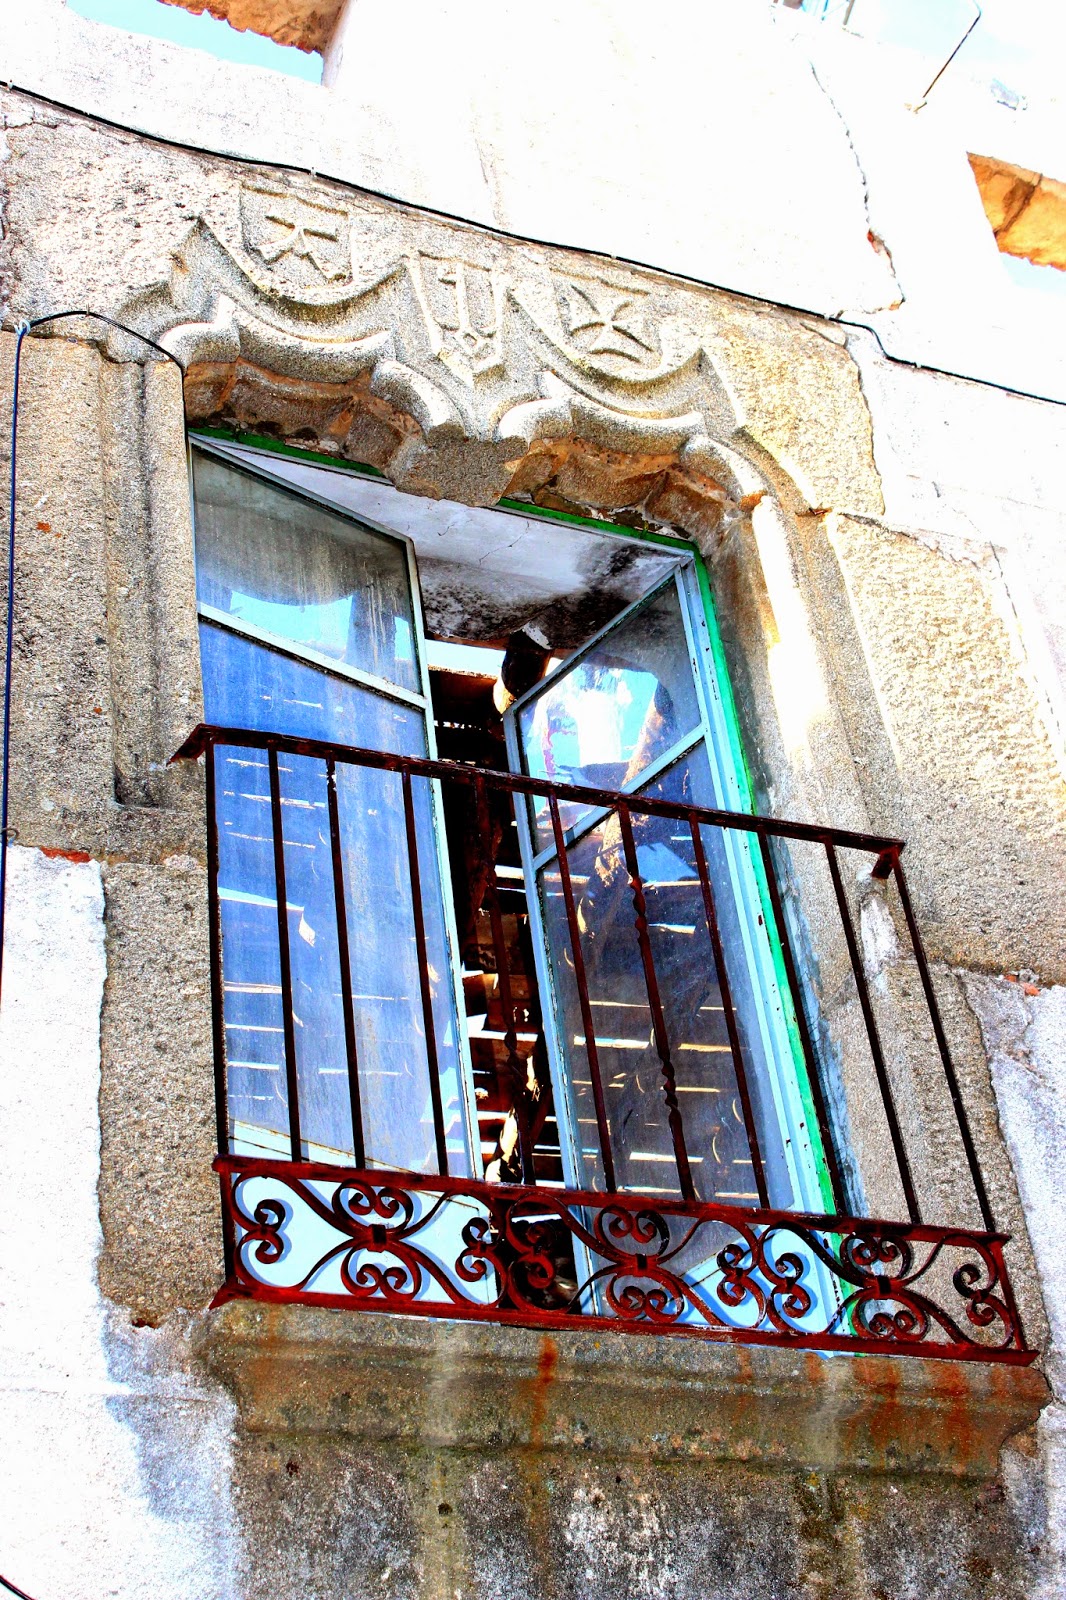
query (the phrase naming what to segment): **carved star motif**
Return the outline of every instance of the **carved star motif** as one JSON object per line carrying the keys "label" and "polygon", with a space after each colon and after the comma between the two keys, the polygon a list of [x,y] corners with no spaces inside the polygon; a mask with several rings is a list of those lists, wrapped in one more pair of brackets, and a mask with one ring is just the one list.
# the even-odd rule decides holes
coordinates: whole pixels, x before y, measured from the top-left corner
{"label": "carved star motif", "polygon": [[310,261],[324,277],[334,276],[332,266],[322,249],[310,241],[317,240],[336,246],[341,242],[338,228],[314,227],[300,223],[277,212],[266,212],[266,221],[288,231],[273,247],[264,243],[259,245],[259,251],[265,261],[271,264],[287,254]]}
{"label": "carved star motif", "polygon": [[642,312],[641,297],[628,292],[620,291],[607,284],[582,284],[568,280],[569,332],[571,337],[592,331],[594,337],[583,345],[589,354],[612,354],[639,362],[656,354],[654,347],[642,335]]}

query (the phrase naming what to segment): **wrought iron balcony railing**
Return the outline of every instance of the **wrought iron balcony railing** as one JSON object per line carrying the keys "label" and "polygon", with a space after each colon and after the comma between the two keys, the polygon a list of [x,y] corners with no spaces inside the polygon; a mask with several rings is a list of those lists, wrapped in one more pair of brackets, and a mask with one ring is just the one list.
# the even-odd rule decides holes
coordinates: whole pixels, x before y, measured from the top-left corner
{"label": "wrought iron balcony railing", "polygon": [[[1028,1363],[1027,1349],[934,989],[900,861],[901,841],[698,807],[654,794],[582,789],[474,767],[229,728],[202,726],[174,757],[206,759],[215,1072],[226,1279],[217,1300],[239,1297],[557,1328],[591,1327],[811,1348]],[[749,850],[791,1033],[823,1208],[802,1207],[760,1070],[728,941],[722,840]],[[507,898],[531,893],[521,871],[501,864],[516,816],[546,842],[551,871],[531,892],[555,898],[557,974],[539,977],[574,1049],[570,1168],[565,1157],[557,1044],[553,1075],[531,962]],[[855,1024],[839,1044],[811,1001],[811,953],[793,906],[816,861],[840,942],[839,992]],[[456,884],[473,884],[457,936],[466,949],[462,975],[444,971],[428,904],[443,892],[430,840],[458,805],[473,822]],[[907,935],[889,973],[871,970],[854,904],[852,853],[868,862],[865,890]],[[425,1140],[419,1159],[388,1166],[390,1097],[399,1122],[409,1045],[420,1063]],[[395,994],[363,994],[353,977],[372,930],[390,918],[396,953]],[[969,1182],[965,1221],[934,1225],[922,1216],[940,1165]],[[959,1154],[913,1152],[914,1132],[934,1078]],[[603,996],[604,951],[624,941],[631,958],[625,1001]],[[582,875],[572,863],[576,818],[600,817],[596,864]],[[391,896],[356,894],[351,883],[374,853],[390,859]],[[681,934],[706,975],[663,981]],[[625,1006],[638,1017],[626,1039],[606,1034],[595,1007]],[[329,907],[328,930],[293,896],[294,873]],[[446,1017],[462,1017],[463,985],[476,1002],[464,1051]],[[861,1214],[873,1197],[897,1197],[905,1221]],[[664,862],[655,828],[683,867],[655,883],[646,864]],[[405,1035],[383,1031],[384,1000],[404,1000]],[[693,1044],[677,1000],[712,1018]],[[342,1095],[348,1136],[321,1136]],[[620,877],[608,920],[592,892]],[[701,1079],[679,1064],[684,1050],[702,1052]],[[646,1153],[626,1144],[626,1124],[645,1131]],[[832,1063],[864,1041],[864,1062]],[[744,1188],[724,1189],[730,1162]],[[618,1065],[629,1047],[639,1068]]]}

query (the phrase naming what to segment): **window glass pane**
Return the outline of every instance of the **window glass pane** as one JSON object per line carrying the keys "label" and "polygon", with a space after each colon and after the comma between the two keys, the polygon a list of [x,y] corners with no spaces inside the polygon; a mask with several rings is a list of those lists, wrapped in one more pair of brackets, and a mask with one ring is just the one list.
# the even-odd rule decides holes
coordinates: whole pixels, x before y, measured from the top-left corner
{"label": "window glass pane", "polygon": [[[527,773],[557,782],[618,790],[631,785],[641,772],[700,725],[701,716],[677,588],[671,581],[569,669],[562,672],[519,712],[519,735]],[[542,803],[534,802],[539,849],[550,841]],[[564,826],[572,827],[589,811],[574,804],[561,807]]]}
{"label": "window glass pane", "polygon": [[402,544],[204,453],[193,450],[199,601],[243,623],[325,658],[361,670],[413,691],[420,688],[406,549]]}
{"label": "window glass pane", "polygon": [[[632,822],[656,979],[666,1023],[687,1150],[697,1197],[742,1205],[759,1204],[718,972],[708,931],[691,834],[685,824],[633,813]],[[625,1188],[648,1194],[681,1195],[646,982],[617,813],[610,813],[568,851],[617,1182]],[[737,901],[735,850],[745,848],[742,837],[706,826],[701,832],[715,900],[731,997],[773,1205],[785,1206],[793,1201],[782,1142],[768,1094],[766,1047]],[[558,867],[554,861],[541,870],[539,886],[564,1039],[571,1066],[573,1103],[584,1183],[603,1182],[589,1062]],[[708,807],[715,803],[707,753],[701,744],[641,792],[651,797]]]}
{"label": "window glass pane", "polygon": [[[363,1136],[367,1166],[437,1171],[427,1048],[421,1001],[407,838],[399,775],[337,763],[338,814]],[[268,756],[261,750],[227,745],[216,753],[216,809],[219,838],[219,893],[223,940],[224,1011],[232,1137],[238,1151],[287,1157],[289,1122]],[[279,767],[293,1020],[303,1157],[352,1164],[354,1148],[325,762],[282,752]],[[211,624],[200,624],[207,716],[214,722],[417,755],[425,754],[424,714]],[[418,778],[414,782],[416,829],[439,1075],[451,1173],[469,1172],[451,978],[429,786]]]}
{"label": "window glass pane", "polygon": [[217,725],[272,732],[397,753],[426,755],[423,712],[218,626],[202,620],[199,628],[206,720]]}

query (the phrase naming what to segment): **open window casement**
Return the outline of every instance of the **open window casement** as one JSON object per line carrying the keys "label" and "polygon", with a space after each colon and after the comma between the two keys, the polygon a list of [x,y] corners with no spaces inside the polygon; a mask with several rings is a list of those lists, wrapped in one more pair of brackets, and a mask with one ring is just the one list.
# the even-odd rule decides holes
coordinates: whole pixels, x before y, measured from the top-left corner
{"label": "open window casement", "polygon": [[[692,830],[676,820],[632,813],[629,840],[617,809],[564,802],[559,809],[572,918],[548,802],[537,798],[520,813],[520,834],[536,929],[542,992],[552,1023],[549,1034],[568,1183],[575,1188],[611,1188],[736,1204],[821,1209],[817,1168],[748,838],[713,826],[699,828],[726,971],[717,970]],[[533,777],[711,809],[737,810],[739,795],[693,562],[683,560],[669,577],[619,616],[506,713],[511,766]],[[663,1103],[663,1054],[672,1064],[683,1122],[679,1149]],[[632,921],[635,886],[645,899],[649,951],[643,952]],[[607,1126],[607,1158],[602,1151],[593,1087],[598,1075]],[[587,996],[585,1005],[575,973],[574,940],[580,942]],[[736,1059],[726,1007],[732,1006],[740,1058]]]}
{"label": "open window casement", "polygon": [[[355,1063],[350,1062],[343,1010],[328,780],[323,760],[286,755],[278,760],[292,1019],[284,1004],[268,756],[265,751],[226,746],[218,752],[215,794],[231,1147],[237,1153],[289,1157],[292,1132],[284,1045],[290,1027],[298,1076],[299,1140],[303,1159],[397,1171],[437,1172],[442,1166],[434,1135],[433,1096],[413,926],[410,859],[400,774],[337,765],[336,807],[351,974]],[[278,480],[197,444],[192,451],[200,631],[206,718],[221,726],[293,735],[405,755],[436,755],[415,563],[409,541],[360,521]],[[458,982],[443,827],[436,788],[422,783],[414,789],[418,860],[448,1170],[459,1175],[479,1175],[468,1053],[457,1007]]]}
{"label": "open window casement", "polygon": [[[547,800],[516,797],[517,866],[496,868],[522,897],[531,958],[529,1015],[539,1017],[552,1101],[540,1100],[558,1131],[557,1177],[538,1166],[537,1181],[751,1207],[827,1210],[824,1170],[769,921],[760,864],[745,833],[675,821],[562,799],[554,820]],[[293,1052],[297,1066],[301,1158],[415,1173],[519,1177],[486,1141],[485,1094],[470,1059],[493,1035],[470,1010],[471,916],[468,882],[459,850],[449,865],[439,785],[417,782],[417,848],[439,1082],[431,1084],[412,916],[410,856],[399,774],[337,764],[334,834],[324,762],[307,756],[277,758],[286,908],[279,919],[268,753],[229,745],[218,751],[216,799],[230,1136],[235,1153],[291,1157],[294,1135],[284,1062]],[[193,450],[198,583],[206,718],[217,725],[300,736],[408,756],[437,754],[423,601],[412,540],[307,490],[308,481],[340,497],[342,475],[199,442]],[[749,807],[694,556],[637,543],[622,530],[585,533],[548,523],[532,531],[555,574],[572,570],[587,591],[567,599],[570,616],[584,616],[594,590],[601,618],[612,610],[585,554],[569,566],[568,538],[632,556],[628,591],[611,620],[556,651],[555,666],[507,710],[498,766],[550,782],[737,812]],[[469,529],[489,517],[494,561],[510,547],[508,514],[450,508],[422,550],[446,565],[453,587],[484,575]],[[347,917],[354,1038],[345,1039],[333,863],[339,860]],[[696,851],[705,861],[721,948],[716,962]],[[683,1133],[668,1111],[663,1055],[669,1057]],[[282,920],[291,960],[289,1006],[277,953]],[[445,1109],[446,1151],[434,1147],[434,1095]],[[644,896],[645,945],[634,920],[634,890]],[[507,568],[496,568],[493,605],[507,586]],[[490,856],[510,824],[496,822]],[[426,502],[409,502],[415,519],[427,517]]]}

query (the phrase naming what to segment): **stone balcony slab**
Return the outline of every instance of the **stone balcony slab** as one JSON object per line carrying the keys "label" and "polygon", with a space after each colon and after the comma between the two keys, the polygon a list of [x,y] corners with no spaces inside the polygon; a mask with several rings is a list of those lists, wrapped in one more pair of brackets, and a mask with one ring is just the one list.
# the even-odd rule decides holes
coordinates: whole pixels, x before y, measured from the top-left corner
{"label": "stone balcony slab", "polygon": [[200,1357],[235,1392],[246,1428],[272,1434],[338,1433],[374,1442],[491,1453],[525,1450],[687,1461],[736,1461],[771,1466],[983,1478],[995,1475],[1003,1443],[1034,1422],[1050,1393],[1036,1368],[907,1357],[838,1355],[671,1337],[534,1330],[432,1319],[233,1301],[208,1314],[197,1337]]}

